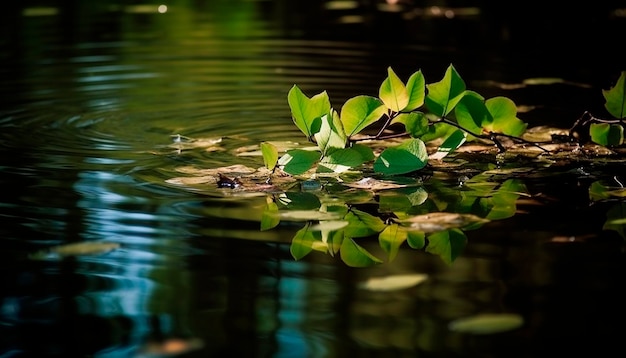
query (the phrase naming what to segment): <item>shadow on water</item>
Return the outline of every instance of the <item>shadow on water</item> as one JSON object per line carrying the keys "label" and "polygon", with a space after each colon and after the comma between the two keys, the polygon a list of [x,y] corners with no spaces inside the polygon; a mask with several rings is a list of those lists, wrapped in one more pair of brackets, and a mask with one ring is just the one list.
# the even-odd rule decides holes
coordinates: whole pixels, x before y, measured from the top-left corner
{"label": "shadow on water", "polygon": [[[618,3],[562,9],[537,2],[475,3],[390,1],[186,1],[157,5],[106,1],[34,2],[28,6],[15,1],[3,5],[0,45],[0,102],[1,234],[0,356],[116,357],[211,356],[268,357],[420,356],[447,357],[533,357],[595,350],[594,355],[621,349],[625,271],[622,239],[617,230],[602,230],[609,212],[618,217],[624,202],[609,195],[608,200],[590,200],[590,189],[625,179],[611,163],[570,163],[532,175],[513,175],[524,183],[528,195],[514,200],[514,215],[466,232],[468,243],[450,266],[439,256],[401,246],[394,261],[366,268],[349,268],[339,258],[317,252],[295,261],[289,248],[301,222],[285,220],[271,230],[259,230],[267,195],[238,196],[213,184],[171,185],[171,180],[182,176],[181,168],[215,168],[238,164],[261,168],[261,156],[245,156],[262,141],[304,141],[290,117],[286,96],[295,83],[309,95],[327,90],[335,108],[357,94],[375,95],[389,65],[403,78],[420,68],[433,83],[452,62],[469,85],[486,96],[508,96],[524,109],[518,115],[532,126],[547,125],[566,128],[586,110],[602,112],[602,93],[625,67],[613,50],[626,26],[625,10]],[[423,186],[433,206],[456,192],[461,174],[450,171],[445,178],[434,177]],[[376,256],[382,253],[377,241],[361,243]],[[364,211],[382,202],[372,195],[362,202]],[[392,208],[406,198],[397,196],[381,200]],[[479,324],[458,320],[469,317],[483,317]],[[500,314],[486,325],[484,314]],[[551,81],[527,81],[538,78],[558,78]]]}

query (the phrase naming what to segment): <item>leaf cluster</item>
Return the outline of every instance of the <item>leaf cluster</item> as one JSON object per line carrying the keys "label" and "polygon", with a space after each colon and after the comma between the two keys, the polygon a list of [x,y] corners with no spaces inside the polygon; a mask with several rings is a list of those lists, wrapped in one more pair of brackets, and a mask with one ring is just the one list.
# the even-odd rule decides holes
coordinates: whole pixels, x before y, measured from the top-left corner
{"label": "leaf cluster", "polygon": [[[365,163],[373,161],[373,171],[385,175],[398,175],[420,170],[426,166],[429,158],[442,159],[468,141],[480,139],[490,141],[502,152],[506,150],[499,139],[504,137],[520,142],[528,142],[521,138],[528,125],[517,117],[517,107],[511,99],[503,96],[487,98],[472,90],[467,89],[465,83],[451,63],[440,81],[427,84],[421,69],[414,73],[404,83],[389,66],[387,76],[380,85],[378,96],[359,95],[346,101],[339,112],[333,108],[326,90],[308,98],[296,84],[288,92],[288,102],[295,125],[316,147],[287,150],[280,158],[277,149],[267,142],[261,144],[265,166],[271,170],[278,168],[292,175],[300,175],[312,170],[318,173],[340,173],[356,169]],[[603,120],[590,115],[581,119],[569,132],[574,141],[574,131],[583,128],[593,142],[606,146],[622,145],[624,141],[624,120],[626,109],[626,70],[621,75],[614,87],[603,91],[606,109],[615,119]],[[387,147],[378,154],[372,146],[364,144],[376,140],[384,140],[393,137],[405,137],[401,143]],[[426,143],[435,141],[439,143],[435,152],[428,155]],[[404,128],[389,135],[386,130],[394,123]],[[363,131],[373,128],[376,123],[379,128],[375,135],[365,135]]]}

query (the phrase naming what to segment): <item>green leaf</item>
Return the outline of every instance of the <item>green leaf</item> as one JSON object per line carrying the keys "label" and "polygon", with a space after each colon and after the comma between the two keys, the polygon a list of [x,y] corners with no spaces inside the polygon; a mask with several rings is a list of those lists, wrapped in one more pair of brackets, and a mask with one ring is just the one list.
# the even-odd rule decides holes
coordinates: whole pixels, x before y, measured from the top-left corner
{"label": "green leaf", "polygon": [[378,98],[362,95],[348,99],[342,107],[340,116],[346,136],[350,137],[358,133],[368,126],[377,121],[386,113],[386,108]]}
{"label": "green leaf", "polygon": [[466,94],[457,105],[454,110],[456,120],[459,125],[465,129],[473,133],[478,135],[482,134],[482,126],[492,123],[493,119],[485,104],[484,98],[475,92],[471,91],[466,91]]}
{"label": "green leaf", "polygon": [[409,246],[410,247],[414,249],[423,249],[426,243],[425,234],[423,231],[408,230],[410,231],[407,231],[407,242]]}
{"label": "green leaf", "polygon": [[351,238],[372,236],[381,232],[386,226],[382,220],[378,217],[356,209],[352,209],[345,215],[344,220],[348,220],[349,224],[344,230],[345,236]]}
{"label": "green leaf", "polygon": [[401,227],[397,224],[391,224],[386,227],[379,235],[379,243],[381,247],[388,255],[388,260],[393,261],[397,255],[399,249],[402,244],[407,238],[407,232],[405,228]]}
{"label": "green leaf", "polygon": [[343,149],[336,150],[321,160],[318,166],[318,171],[322,172],[326,170],[337,173],[341,173],[363,164],[365,160],[359,151],[352,148],[345,148]]}
{"label": "green leaf", "polygon": [[261,142],[260,146],[265,167],[269,170],[274,170],[278,160],[278,152],[277,147],[272,144],[268,142]]}
{"label": "green leaf", "polygon": [[449,323],[449,331],[464,333],[483,335],[491,335],[516,329],[522,327],[524,323],[523,317],[517,314],[497,313],[486,313],[457,319]]}
{"label": "green leaf", "polygon": [[308,98],[295,84],[288,93],[288,101],[291,111],[293,120],[297,127],[310,139],[319,129],[321,117],[330,113],[331,109],[330,101],[326,91],[320,93],[310,98]]}
{"label": "green leaf", "polygon": [[346,137],[340,120],[337,114],[333,111],[332,120],[327,114],[321,118],[321,126],[319,131],[314,135],[318,146],[323,156],[335,150],[344,148],[346,143]]}
{"label": "green leaf", "polygon": [[299,149],[294,149],[286,152],[278,161],[278,165],[282,167],[282,170],[290,174],[294,175],[298,175],[303,173],[310,169],[313,165],[320,157],[320,153],[315,151],[310,151]]}
{"label": "green leaf", "polygon": [[458,129],[453,126],[443,122],[438,122],[428,127],[428,131],[419,138],[423,141],[427,142],[435,140],[440,138],[444,138],[448,136],[452,133]]}
{"label": "green leaf", "polygon": [[384,150],[376,160],[374,164],[374,171],[388,175],[404,174],[421,169],[427,164],[428,156],[424,142],[419,139],[412,138],[406,140],[401,144],[395,147],[391,147]]}
{"label": "green leaf", "polygon": [[438,160],[442,159],[446,156],[451,152],[452,152],[462,145],[466,140],[467,134],[463,131],[458,129],[447,137],[445,141],[438,147],[437,152],[431,155],[430,158]]}
{"label": "green leaf", "polygon": [[426,248],[426,252],[440,256],[445,263],[450,264],[461,254],[465,247],[467,242],[467,238],[463,231],[456,229],[450,229],[448,230],[436,232],[428,235],[428,245]]}
{"label": "green leaf", "polygon": [[406,85],[407,91],[409,95],[409,102],[403,110],[404,111],[412,111],[420,107],[424,104],[426,93],[425,78],[420,70],[411,75]]}
{"label": "green leaf", "polygon": [[399,112],[406,108],[409,103],[409,93],[403,82],[400,79],[390,67],[388,67],[388,76],[381,85],[379,91],[379,96],[387,108],[394,112]]}
{"label": "green leaf", "polygon": [[382,263],[383,261],[377,258],[370,253],[362,247],[357,244],[354,240],[350,238],[345,238],[341,244],[340,255],[341,259],[350,267],[367,267]]}
{"label": "green leaf", "polygon": [[430,84],[426,86],[428,91],[425,100],[426,105],[431,112],[440,117],[444,117],[451,112],[464,95],[466,87],[464,82],[452,64],[447,69],[445,74],[442,80],[438,82]]}
{"label": "green leaf", "polygon": [[515,104],[511,99],[504,97],[495,97],[487,100],[485,104],[494,121],[490,124],[483,126],[486,130],[496,132],[502,133],[513,136],[519,136],[525,132],[527,125],[517,117],[517,108]]}
{"label": "green leaf", "polygon": [[309,230],[310,223],[306,225],[306,226],[296,232],[295,236],[293,237],[292,242],[290,247],[290,251],[292,256],[295,260],[299,260],[306,256],[313,250],[315,242],[320,240],[321,236],[319,231],[313,231]]}
{"label": "green leaf", "polygon": [[264,209],[262,213],[260,229],[261,231],[265,231],[271,229],[275,227],[279,224],[280,220],[278,205],[274,202],[268,202]]}
{"label": "green leaf", "polygon": [[590,133],[592,141],[598,144],[605,146],[614,146],[621,145],[624,141],[624,129],[621,125],[604,123],[592,123],[590,126]]}
{"label": "green leaf", "polygon": [[603,226],[603,230],[611,230],[615,231],[624,239],[626,239],[626,202],[622,202],[615,205],[608,210],[606,214],[607,220]]}
{"label": "green leaf", "polygon": [[410,113],[402,113],[394,118],[393,123],[402,123],[405,127],[406,132],[413,138],[418,138],[428,132],[429,128],[429,122],[427,117],[424,113],[420,112],[412,112]]}
{"label": "green leaf", "polygon": [[603,95],[606,101],[605,103],[605,107],[609,113],[613,116],[618,119],[622,119],[626,117],[626,71],[622,71],[620,76],[617,81],[616,85],[608,90],[602,90]]}
{"label": "green leaf", "polygon": [[351,148],[352,149],[358,152],[361,156],[364,162],[367,162],[372,160],[376,158],[373,152],[373,149],[365,145],[361,144],[353,144]]}

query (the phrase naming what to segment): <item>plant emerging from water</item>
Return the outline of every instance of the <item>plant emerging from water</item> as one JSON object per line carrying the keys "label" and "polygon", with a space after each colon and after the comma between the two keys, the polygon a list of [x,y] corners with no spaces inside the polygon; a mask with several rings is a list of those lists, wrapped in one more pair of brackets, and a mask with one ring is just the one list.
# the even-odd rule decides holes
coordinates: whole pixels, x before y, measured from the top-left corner
{"label": "plant emerging from water", "polygon": [[[387,76],[380,86],[378,97],[361,95],[348,99],[339,112],[331,107],[328,95],[325,91],[308,98],[296,84],[289,91],[288,100],[294,123],[316,147],[286,150],[280,158],[278,149],[268,141],[260,144],[265,167],[273,173],[278,169],[292,175],[302,175],[307,179],[326,173],[337,174],[353,171],[397,178],[424,170],[430,159],[441,160],[469,141],[491,142],[500,154],[506,151],[504,141],[534,146],[547,153],[542,146],[546,144],[522,139],[528,125],[517,117],[517,107],[511,99],[504,97],[487,98],[469,89],[451,64],[439,82],[427,84],[421,71],[414,72],[405,83],[388,67]],[[261,229],[266,230],[276,226],[281,219],[306,220],[306,225],[298,231],[292,241],[291,254],[298,260],[314,250],[341,255],[342,260],[351,266],[365,266],[383,262],[354,240],[360,237],[377,236],[381,248],[392,261],[404,241],[413,249],[424,249],[450,263],[460,254],[467,240],[464,231],[480,227],[488,221],[514,216],[518,197],[525,194],[525,187],[519,180],[509,179],[497,185],[486,172],[470,179],[460,191],[453,192],[432,188],[430,193],[425,192],[424,186],[398,185],[395,190],[378,191],[378,214],[369,213],[345,202],[334,200],[327,203],[312,194],[287,192],[269,199],[263,213]],[[552,142],[581,142],[589,140],[603,146],[618,146],[624,143],[624,119],[626,111],[626,72],[622,72],[615,86],[603,92],[606,110],[615,118],[607,120],[598,118],[587,112],[572,126],[568,135],[552,136]],[[385,182],[366,177],[347,186],[377,191]],[[364,130],[372,128],[376,123],[380,127],[374,134],[364,135]],[[392,125],[402,126],[403,130],[389,131]],[[305,207],[309,210],[304,215],[299,207]],[[373,161],[372,169],[363,165]],[[624,230],[620,225],[609,229]],[[429,155],[426,144],[430,144],[431,150]],[[397,145],[397,138],[405,138]],[[287,210],[283,216],[278,213]]]}
{"label": "plant emerging from water", "polygon": [[[288,100],[294,123],[317,147],[313,149],[290,149],[279,159],[277,148],[268,142],[261,143],[261,147],[265,166],[273,171],[277,168],[292,175],[301,175],[316,166],[315,172],[320,173],[340,173],[357,168],[363,164],[373,160],[373,171],[385,175],[405,174],[423,169],[430,159],[442,159],[468,141],[479,140],[491,141],[502,153],[507,151],[501,140],[506,137],[514,142],[534,145],[544,150],[538,143],[529,142],[521,137],[528,125],[517,117],[517,107],[511,99],[501,96],[486,99],[478,93],[468,89],[454,66],[450,64],[440,82],[427,84],[421,70],[413,73],[405,84],[389,66],[387,76],[380,86],[378,97],[360,95],[347,100],[339,112],[332,108],[328,95],[325,91],[308,98],[296,84],[289,91]],[[605,107],[615,119],[603,120],[586,112],[572,128],[568,140],[577,141],[581,130],[587,131],[592,141],[603,146],[616,146],[624,143],[624,118],[626,114],[626,72],[622,72],[615,86],[602,92],[606,100]],[[373,147],[361,144],[366,141],[388,139],[402,136],[407,138],[402,143],[386,148],[376,156]],[[440,140],[436,152],[429,156],[425,143]],[[379,123],[381,127],[375,135],[362,135],[361,133]],[[388,134],[387,130],[394,124],[402,125],[404,130]]]}

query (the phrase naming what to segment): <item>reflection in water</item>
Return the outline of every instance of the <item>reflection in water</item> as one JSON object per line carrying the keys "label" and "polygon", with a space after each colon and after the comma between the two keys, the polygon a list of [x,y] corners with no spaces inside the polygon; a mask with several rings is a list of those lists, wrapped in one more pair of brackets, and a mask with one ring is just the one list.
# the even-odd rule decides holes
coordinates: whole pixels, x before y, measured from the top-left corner
{"label": "reflection in water", "polygon": [[[336,108],[351,96],[377,93],[381,74],[391,65],[402,78],[418,69],[438,75],[452,62],[481,93],[509,96],[532,109],[524,119],[535,122],[577,119],[589,102],[622,65],[618,56],[581,55],[580,47],[565,48],[572,42],[556,42],[558,50],[567,50],[565,59],[549,47],[566,32],[553,18],[530,31],[521,49],[512,41],[525,35],[523,16],[539,16],[529,9],[517,12],[522,20],[505,23],[512,12],[495,7],[473,6],[481,11],[449,19],[434,15],[435,7],[400,1],[401,11],[379,11],[372,1],[355,2],[349,10],[337,2],[297,1],[222,1],[124,5],[105,1],[36,8],[13,1],[3,4],[0,45],[0,99],[0,184],[4,188],[0,205],[0,356],[64,356],[132,357],[182,353],[201,356],[323,357],[366,356],[536,356],[556,347],[562,355],[589,345],[608,347],[621,343],[621,333],[611,328],[622,323],[624,262],[621,240],[596,234],[606,220],[604,202],[588,206],[587,176],[575,173],[556,183],[526,177],[529,193],[542,193],[543,202],[516,206],[524,214],[490,224],[469,234],[467,248],[451,267],[434,255],[401,249],[393,264],[356,270],[343,265],[337,257],[317,255],[295,262],[287,245],[300,227],[284,222],[273,230],[259,232],[259,219],[266,197],[233,197],[206,184],[203,190],[189,191],[165,183],[180,175],[177,168],[193,166],[205,169],[242,164],[258,169],[261,158],[240,156],[237,151],[269,138],[278,141],[302,141],[290,117],[285,94],[296,83],[309,94],[328,90]],[[524,317],[524,327],[483,337],[449,330],[450,321],[477,314],[513,312]],[[44,256],[40,261],[28,255],[57,246],[83,242],[114,243],[121,246],[108,252]],[[367,280],[406,274],[428,277],[413,286],[373,292],[361,287]],[[600,46],[593,36],[623,25],[623,18],[612,17],[597,26],[576,27],[596,50]],[[175,137],[220,139],[218,147],[171,147]],[[562,84],[501,87],[487,82],[517,84],[529,77],[563,77]],[[403,203],[397,196],[383,198],[381,204],[393,209]],[[374,254],[384,256],[376,242],[363,245]],[[589,238],[560,243],[557,237]],[[541,42],[545,28],[558,29]],[[601,171],[585,168],[595,177]]]}

